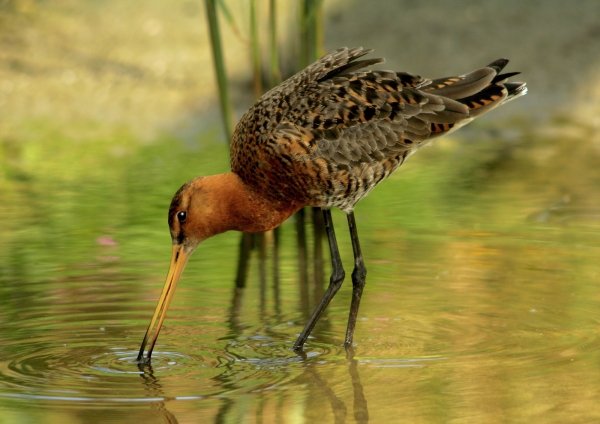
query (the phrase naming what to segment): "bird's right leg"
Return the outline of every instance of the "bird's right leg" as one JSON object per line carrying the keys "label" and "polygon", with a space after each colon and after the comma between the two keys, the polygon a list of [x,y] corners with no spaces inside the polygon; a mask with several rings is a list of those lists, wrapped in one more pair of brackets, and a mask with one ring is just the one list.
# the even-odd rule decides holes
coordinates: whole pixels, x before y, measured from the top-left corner
{"label": "bird's right leg", "polygon": [[332,265],[332,274],[330,278],[330,284],[318,305],[315,309],[294,345],[294,351],[301,351],[304,344],[316,323],[331,300],[342,285],[345,275],[337,243],[331,215],[330,209],[323,209],[325,227],[328,238],[331,255]]}

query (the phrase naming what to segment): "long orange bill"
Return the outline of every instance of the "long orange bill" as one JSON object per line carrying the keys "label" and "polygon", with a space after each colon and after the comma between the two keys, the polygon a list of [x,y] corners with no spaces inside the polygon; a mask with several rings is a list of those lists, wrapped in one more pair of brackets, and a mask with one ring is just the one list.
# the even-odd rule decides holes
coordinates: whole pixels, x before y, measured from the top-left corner
{"label": "long orange bill", "polygon": [[[151,356],[154,347],[176,287],[188,260],[194,250],[186,252],[182,243],[181,245],[173,245],[172,256],[169,270],[164,287],[153,316],[145,335],[137,358],[138,363],[149,363]],[[146,358],[144,358],[144,351],[147,343],[152,335]]]}

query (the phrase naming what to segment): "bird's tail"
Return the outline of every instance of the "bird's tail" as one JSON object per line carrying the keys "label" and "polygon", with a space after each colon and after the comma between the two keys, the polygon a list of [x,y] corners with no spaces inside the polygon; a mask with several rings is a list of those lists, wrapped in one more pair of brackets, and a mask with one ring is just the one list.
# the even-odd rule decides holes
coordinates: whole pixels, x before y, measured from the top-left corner
{"label": "bird's tail", "polygon": [[526,84],[522,82],[508,82],[508,78],[519,74],[520,72],[500,73],[509,61],[506,59],[498,59],[485,67],[461,76],[443,78],[432,80],[430,84],[421,90],[436,95],[452,99],[466,106],[468,110],[468,118],[453,125],[441,125],[436,122],[436,117],[431,117],[432,127],[431,139],[456,130],[476,118],[509,101],[526,94],[527,90]]}
{"label": "bird's tail", "polygon": [[466,97],[456,100],[466,105],[469,109],[469,115],[474,118],[481,115],[498,106],[516,98],[526,94],[527,90],[525,82],[507,82],[510,77],[520,74],[520,72],[514,72],[501,74],[502,69],[508,64],[508,59],[499,59],[485,66],[494,70],[496,74],[487,86],[477,93],[471,96]]}

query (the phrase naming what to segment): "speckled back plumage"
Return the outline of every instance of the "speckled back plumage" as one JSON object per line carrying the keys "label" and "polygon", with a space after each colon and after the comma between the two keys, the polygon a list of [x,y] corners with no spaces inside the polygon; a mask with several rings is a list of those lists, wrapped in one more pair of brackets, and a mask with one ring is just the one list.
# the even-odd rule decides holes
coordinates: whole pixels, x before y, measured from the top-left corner
{"label": "speckled back plumage", "polygon": [[516,73],[498,75],[508,61],[500,59],[483,68],[462,76],[429,80],[403,72],[379,71],[360,71],[365,67],[385,61],[381,59],[356,60],[372,50],[342,48],[332,52],[262,96],[244,115],[236,127],[231,145],[231,168],[250,187],[272,200],[288,201],[292,198],[301,204],[324,207],[338,207],[348,212],[380,182],[392,173],[411,154],[432,139],[456,129],[495,107],[526,92],[525,83],[507,83],[506,79]]}

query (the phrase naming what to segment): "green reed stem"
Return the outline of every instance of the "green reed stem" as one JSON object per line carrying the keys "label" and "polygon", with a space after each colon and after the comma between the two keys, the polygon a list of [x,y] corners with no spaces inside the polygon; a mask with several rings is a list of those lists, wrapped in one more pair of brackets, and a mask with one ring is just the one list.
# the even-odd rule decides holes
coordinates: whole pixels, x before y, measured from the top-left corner
{"label": "green reed stem", "polygon": [[205,0],[207,19],[209,26],[211,45],[216,76],[218,85],[222,117],[226,136],[230,141],[233,133],[233,110],[229,94],[229,87],[225,67],[217,13],[216,14],[215,0]]}
{"label": "green reed stem", "polygon": [[258,98],[263,94],[262,83],[262,76],[260,54],[260,46],[258,32],[258,28],[256,12],[256,0],[250,0],[250,25],[251,47],[254,81],[254,89],[255,97]]}
{"label": "green reed stem", "polygon": [[281,82],[281,74],[279,66],[279,59],[277,37],[277,22],[276,18],[277,12],[277,0],[270,0],[269,23],[269,37],[270,59],[270,65],[269,69],[270,77],[270,82],[271,88],[277,85]]}
{"label": "green reed stem", "polygon": [[322,27],[322,0],[302,0],[300,8],[300,67],[304,68],[320,57],[323,34]]}

